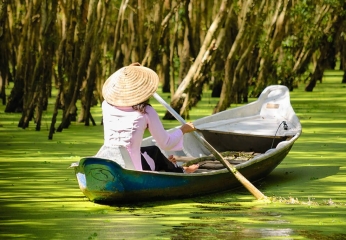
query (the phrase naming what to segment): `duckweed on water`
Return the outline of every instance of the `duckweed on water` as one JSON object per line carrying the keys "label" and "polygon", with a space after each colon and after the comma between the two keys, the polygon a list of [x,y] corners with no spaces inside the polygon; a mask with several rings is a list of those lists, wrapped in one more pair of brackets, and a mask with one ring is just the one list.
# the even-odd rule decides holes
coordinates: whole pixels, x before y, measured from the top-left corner
{"label": "duckweed on water", "polygon": [[[134,205],[101,205],[90,202],[81,193],[72,170],[66,168],[83,156],[93,155],[103,143],[103,126],[87,127],[75,123],[70,128],[54,135],[54,141],[47,141],[48,129],[37,132],[30,128],[24,130],[16,127],[20,114],[4,114],[2,105],[0,112],[0,152],[0,239],[240,239],[292,239],[333,240],[346,239],[345,231],[346,221],[346,180],[345,149],[346,139],[344,131],[346,122],[345,90],[339,80],[330,80],[326,79],[311,92],[304,92],[304,85],[291,92],[292,105],[302,122],[303,134],[283,162],[267,177],[254,185],[266,195],[271,197],[269,202],[256,200],[244,189],[190,199],[142,203]],[[210,110],[196,108],[192,110],[191,116],[198,116]],[[101,118],[100,109],[95,108],[93,115],[97,123]],[[166,126],[170,128],[179,124],[174,121],[165,121]],[[162,107],[159,111],[162,116],[165,112]],[[153,102],[156,109],[161,106]]]}

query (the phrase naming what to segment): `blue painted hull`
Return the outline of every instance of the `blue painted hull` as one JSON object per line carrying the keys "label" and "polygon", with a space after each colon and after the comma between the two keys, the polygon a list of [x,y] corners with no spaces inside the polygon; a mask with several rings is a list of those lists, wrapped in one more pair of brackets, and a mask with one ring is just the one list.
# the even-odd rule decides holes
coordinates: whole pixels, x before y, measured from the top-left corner
{"label": "blue painted hull", "polygon": [[[90,201],[101,202],[122,202],[143,201],[153,199],[157,200],[162,199],[171,199],[192,197],[202,195],[234,189],[241,186],[240,182],[229,172],[225,169],[204,173],[185,174],[181,173],[155,172],[128,170],[123,168],[115,162],[110,160],[93,157],[80,159],[79,166],[75,167],[75,171],[79,184],[80,188],[84,194]],[[283,160],[290,150],[291,145],[274,155],[259,161],[253,160],[253,163],[246,166],[237,166],[237,169],[249,180],[253,182],[260,180],[266,176]]]}

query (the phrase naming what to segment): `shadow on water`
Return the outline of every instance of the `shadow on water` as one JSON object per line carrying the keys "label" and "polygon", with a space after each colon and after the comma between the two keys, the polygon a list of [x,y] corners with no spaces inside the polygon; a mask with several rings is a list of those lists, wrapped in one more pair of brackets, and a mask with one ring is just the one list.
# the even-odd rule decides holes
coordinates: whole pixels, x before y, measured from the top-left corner
{"label": "shadow on water", "polygon": [[[268,176],[264,179],[258,183],[265,192],[265,188],[270,188],[272,189],[275,185],[276,187],[293,186],[291,185],[303,186],[317,180],[326,178],[334,175],[338,173],[340,169],[340,166],[331,165],[325,166],[318,166],[302,166],[286,168],[280,168],[276,169]],[[273,190],[277,191],[277,187]]]}

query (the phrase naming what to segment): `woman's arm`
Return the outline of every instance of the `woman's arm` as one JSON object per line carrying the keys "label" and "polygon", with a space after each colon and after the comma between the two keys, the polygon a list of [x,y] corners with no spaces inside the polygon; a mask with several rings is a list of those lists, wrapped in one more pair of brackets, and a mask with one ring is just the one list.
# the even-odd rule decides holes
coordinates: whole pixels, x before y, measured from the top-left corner
{"label": "woman's arm", "polygon": [[175,129],[177,130],[171,132],[167,132],[164,128],[160,119],[157,113],[151,106],[147,106],[146,110],[147,114],[146,113],[148,123],[148,127],[151,134],[156,141],[158,146],[162,149],[167,151],[178,148],[182,150],[183,138],[183,134],[186,133],[194,131],[195,129],[192,123],[188,123],[183,125],[178,129]]}

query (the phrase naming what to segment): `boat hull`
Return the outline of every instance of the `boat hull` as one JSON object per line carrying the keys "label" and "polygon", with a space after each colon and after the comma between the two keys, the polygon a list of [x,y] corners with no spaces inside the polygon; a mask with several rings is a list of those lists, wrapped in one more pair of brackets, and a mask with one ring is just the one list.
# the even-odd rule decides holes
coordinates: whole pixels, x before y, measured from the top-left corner
{"label": "boat hull", "polygon": [[[76,173],[80,188],[84,194],[90,201],[99,202],[127,202],[152,200],[184,198],[197,196],[229,190],[241,187],[241,183],[234,177],[234,175],[225,169],[205,173],[187,174],[182,174],[162,172],[137,171],[124,169],[115,162],[106,159],[102,159],[94,157],[82,158],[78,167],[74,168]],[[269,156],[262,159],[254,159],[252,163],[242,167],[238,166],[238,170],[249,180],[252,182],[258,181],[268,175],[271,171],[277,167],[290,151],[291,146],[287,146],[278,153]]]}

